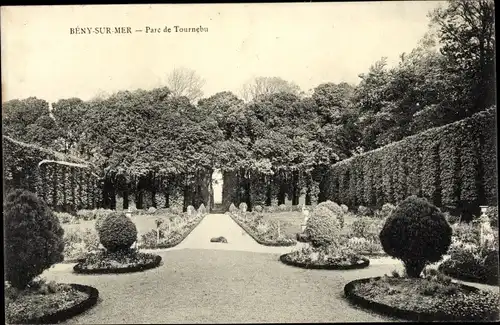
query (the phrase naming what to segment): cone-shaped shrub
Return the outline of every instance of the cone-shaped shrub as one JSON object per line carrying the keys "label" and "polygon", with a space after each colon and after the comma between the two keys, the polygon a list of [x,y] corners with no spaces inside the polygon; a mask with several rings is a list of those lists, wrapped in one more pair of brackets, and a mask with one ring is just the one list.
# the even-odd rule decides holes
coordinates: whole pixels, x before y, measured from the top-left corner
{"label": "cone-shaped shrub", "polygon": [[231,203],[230,207],[229,208],[229,212],[233,213],[237,211],[238,210],[234,204],[235,203]]}
{"label": "cone-shaped shrub", "polygon": [[199,206],[198,211],[198,213],[201,215],[205,215],[207,212],[207,210],[204,204],[203,203]]}
{"label": "cone-shaped shrub", "polygon": [[129,250],[131,246],[137,239],[137,230],[135,225],[132,220],[122,213],[116,213],[108,216],[103,220],[98,230],[99,238],[102,245],[110,252],[123,251]]}
{"label": "cone-shaped shrub", "polygon": [[400,259],[404,264],[408,277],[419,277],[426,264],[431,263],[438,262],[447,251],[451,243],[452,229],[446,220],[444,215],[438,208],[431,204],[425,199],[414,196],[410,196],[402,202],[391,214],[386,221],[380,233],[379,237],[383,248],[386,253],[391,256]]}
{"label": "cone-shaped shrub", "polygon": [[22,289],[35,277],[54,264],[62,261],[64,246],[63,238],[64,232],[57,217],[51,211],[45,202],[29,191],[15,190],[8,195],[4,204],[4,220],[5,238],[4,249],[6,261],[5,266],[5,272],[6,280],[10,282],[12,286]]}

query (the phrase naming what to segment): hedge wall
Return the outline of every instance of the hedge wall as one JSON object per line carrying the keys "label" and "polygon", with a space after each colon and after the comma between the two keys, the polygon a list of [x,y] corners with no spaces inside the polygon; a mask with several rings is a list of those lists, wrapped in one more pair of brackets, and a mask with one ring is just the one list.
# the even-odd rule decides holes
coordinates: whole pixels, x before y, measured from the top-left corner
{"label": "hedge wall", "polygon": [[480,205],[497,205],[496,134],[496,106],[469,118],[426,131],[372,151],[344,160],[331,167],[333,179],[329,182],[334,188],[330,189],[331,197],[334,201],[353,207],[360,205],[378,207],[387,202],[396,204],[412,194],[425,197],[438,206],[453,210],[476,212]]}
{"label": "hedge wall", "polygon": [[4,135],[2,139],[3,150],[4,196],[13,188],[23,188],[33,192],[46,201],[53,210],[58,211],[74,212],[80,209],[93,209],[101,206],[102,197],[100,181],[86,162],[82,160],[33,145],[17,141]]}

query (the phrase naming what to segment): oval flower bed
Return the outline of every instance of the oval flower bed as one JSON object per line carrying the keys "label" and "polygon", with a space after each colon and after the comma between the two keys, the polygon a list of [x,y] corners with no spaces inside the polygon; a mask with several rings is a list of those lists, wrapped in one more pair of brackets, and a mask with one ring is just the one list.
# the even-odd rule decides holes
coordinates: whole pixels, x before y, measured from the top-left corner
{"label": "oval flower bed", "polygon": [[364,268],[369,266],[369,260],[366,258],[349,252],[343,253],[340,249],[335,253],[328,253],[328,251],[323,248],[315,249],[311,247],[305,247],[300,250],[294,251],[280,256],[280,261],[288,265],[304,268],[311,269],[347,270]]}
{"label": "oval flower bed", "polygon": [[47,284],[43,284],[20,291],[18,291],[13,288],[6,288],[5,308],[6,314],[6,323],[13,324],[52,324],[61,322],[84,312],[94,306],[97,302],[99,294],[98,290],[92,287],[78,284],[58,284],[51,282]]}
{"label": "oval flower bed", "polygon": [[469,286],[452,282],[449,278],[444,280],[413,278],[389,277],[381,277],[360,279],[350,282],[345,286],[344,291],[346,298],[353,303],[368,309],[391,316],[416,321],[475,321],[498,320],[499,304],[498,295]]}
{"label": "oval flower bed", "polygon": [[297,243],[295,239],[283,237],[273,238],[265,238],[263,234],[259,233],[256,228],[252,226],[249,222],[242,221],[236,216],[230,213],[230,217],[249,235],[258,243],[265,246],[295,246]]}
{"label": "oval flower bed", "polygon": [[77,273],[92,274],[117,273],[121,273],[138,272],[154,268],[159,266],[161,261],[161,257],[157,255],[138,252],[134,250],[131,250],[127,252],[109,252],[103,251],[91,254],[74,266],[73,270]]}

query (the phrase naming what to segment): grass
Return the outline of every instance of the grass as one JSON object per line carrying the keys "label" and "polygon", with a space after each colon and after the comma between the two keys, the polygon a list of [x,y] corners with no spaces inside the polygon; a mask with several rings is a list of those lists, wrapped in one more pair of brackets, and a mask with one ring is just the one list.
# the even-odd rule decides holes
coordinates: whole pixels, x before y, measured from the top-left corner
{"label": "grass", "polygon": [[73,275],[70,269],[48,271],[42,276],[56,281],[75,282],[92,286],[98,289],[103,299],[99,304],[85,313],[66,322],[66,324],[147,323],[254,323],[273,322],[277,323],[294,322],[377,322],[390,321],[390,318],[353,307],[343,298],[343,288],[346,283],[354,279],[379,275],[392,270],[394,265],[378,265],[367,269],[339,272],[292,268],[280,262],[277,254],[263,254],[237,251],[184,249],[158,252],[164,262],[160,267],[139,273],[98,276]]}

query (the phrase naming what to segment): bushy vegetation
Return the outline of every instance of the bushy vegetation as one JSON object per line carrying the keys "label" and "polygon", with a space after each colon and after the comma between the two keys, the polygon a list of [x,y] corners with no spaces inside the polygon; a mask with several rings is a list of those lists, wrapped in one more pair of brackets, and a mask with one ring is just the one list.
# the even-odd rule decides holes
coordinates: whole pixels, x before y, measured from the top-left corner
{"label": "bushy vegetation", "polygon": [[102,245],[110,252],[123,251],[127,251],[137,239],[137,230],[135,224],[127,217],[122,213],[116,213],[108,216],[103,220],[98,230],[99,239]]}
{"label": "bushy vegetation", "polygon": [[15,288],[24,289],[32,279],[54,264],[62,261],[64,246],[63,238],[64,232],[59,222],[45,202],[29,191],[15,190],[7,195],[4,205],[5,253],[6,263],[5,274],[6,278]]}
{"label": "bushy vegetation", "polygon": [[438,262],[447,251],[451,243],[452,231],[443,214],[440,210],[426,200],[415,196],[410,196],[401,203],[393,212],[386,221],[380,233],[380,241],[385,252],[389,255],[403,261],[408,276],[413,277],[418,277],[428,262]]}
{"label": "bushy vegetation", "polygon": [[311,242],[315,247],[324,246],[328,246],[332,242],[340,235],[340,230],[341,224],[335,213],[327,207],[318,205],[313,211],[307,222],[305,232]]}

